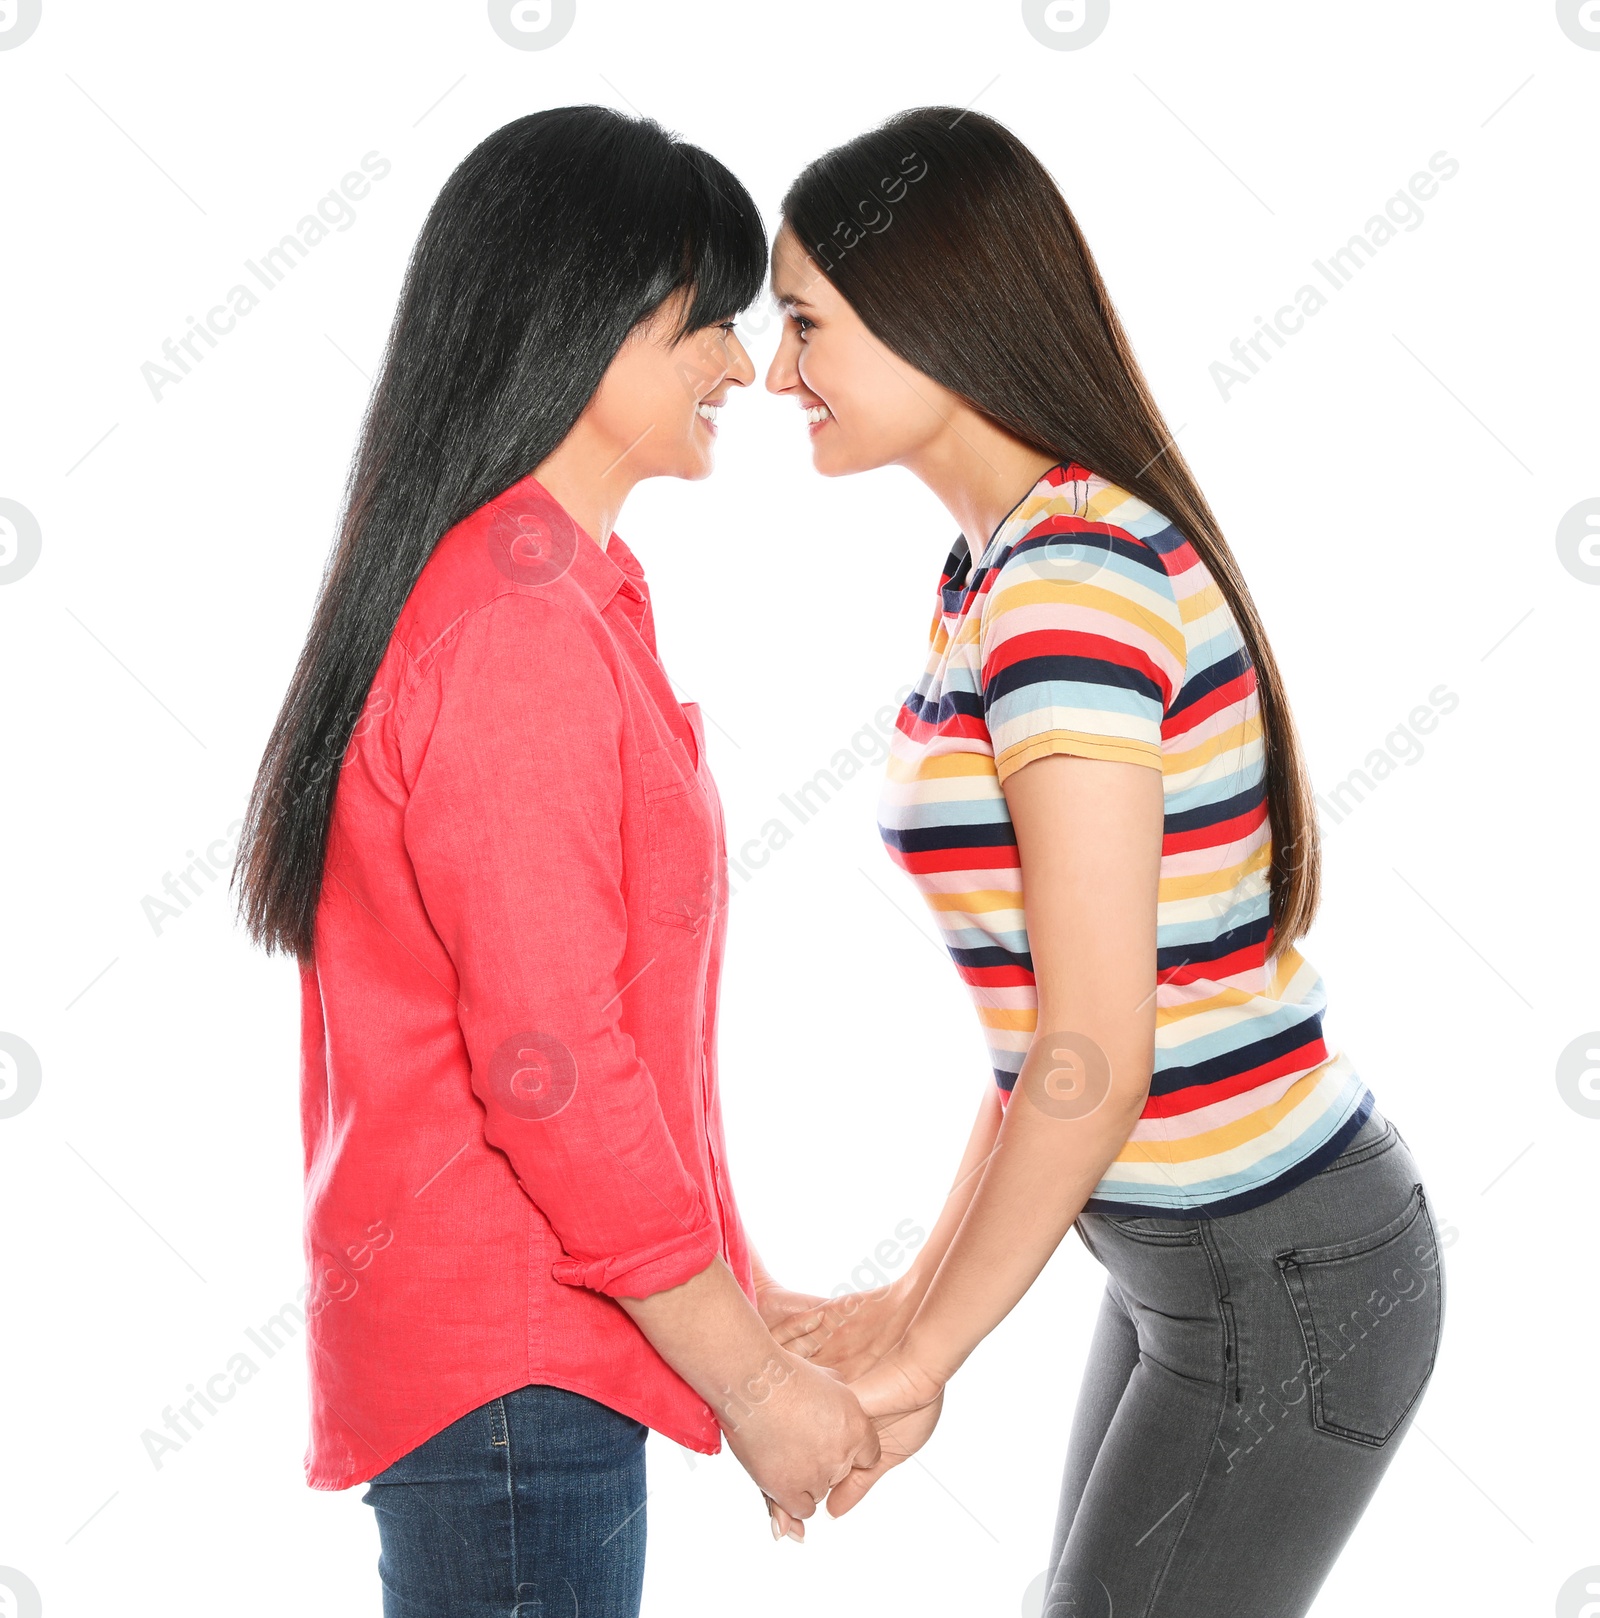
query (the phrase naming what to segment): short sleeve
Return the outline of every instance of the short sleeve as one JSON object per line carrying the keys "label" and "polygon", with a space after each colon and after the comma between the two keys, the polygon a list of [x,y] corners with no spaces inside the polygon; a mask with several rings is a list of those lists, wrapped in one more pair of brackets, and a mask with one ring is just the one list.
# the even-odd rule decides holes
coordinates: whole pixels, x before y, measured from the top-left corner
{"label": "short sleeve", "polygon": [[1028,534],[1013,547],[984,596],[979,631],[982,705],[1000,782],[1033,759],[1057,753],[1162,767],[1162,723],[1185,677],[1186,639],[1179,601],[1161,555],[1142,541],[1105,523],[1063,523],[1057,519],[1046,532]]}

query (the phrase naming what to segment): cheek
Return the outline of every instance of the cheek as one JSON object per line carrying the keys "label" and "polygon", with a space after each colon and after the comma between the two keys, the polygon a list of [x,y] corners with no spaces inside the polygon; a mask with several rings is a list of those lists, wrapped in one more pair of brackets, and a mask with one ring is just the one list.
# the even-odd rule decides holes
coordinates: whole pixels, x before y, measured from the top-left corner
{"label": "cheek", "polygon": [[[802,354],[801,373],[809,389],[826,402],[849,437],[854,441],[898,443],[927,412],[895,373],[862,348],[859,353],[839,355],[820,345]],[[914,410],[917,420],[907,419]]]}
{"label": "cheek", "polygon": [[675,406],[692,414],[703,397],[714,389],[725,374],[725,367],[715,355],[685,355],[674,365],[671,380],[665,396],[673,401]]}
{"label": "cheek", "polygon": [[798,344],[797,367],[800,376],[807,389],[832,406],[837,404],[842,410],[852,396],[851,379],[847,368],[831,362],[825,346]]}
{"label": "cheek", "polygon": [[699,395],[704,389],[697,367],[681,365],[656,374],[648,388],[640,388],[630,438],[649,429],[677,436],[687,431],[692,423]]}

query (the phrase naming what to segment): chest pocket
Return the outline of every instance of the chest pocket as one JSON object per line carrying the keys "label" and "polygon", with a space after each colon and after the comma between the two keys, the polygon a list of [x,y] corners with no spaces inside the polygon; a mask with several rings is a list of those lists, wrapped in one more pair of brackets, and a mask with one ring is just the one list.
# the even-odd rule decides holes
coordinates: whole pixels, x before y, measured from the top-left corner
{"label": "chest pocket", "polygon": [[715,833],[711,810],[683,742],[673,737],[667,744],[642,752],[640,762],[648,837],[649,880],[649,912],[653,920],[695,932],[701,931],[711,913],[715,889]]}

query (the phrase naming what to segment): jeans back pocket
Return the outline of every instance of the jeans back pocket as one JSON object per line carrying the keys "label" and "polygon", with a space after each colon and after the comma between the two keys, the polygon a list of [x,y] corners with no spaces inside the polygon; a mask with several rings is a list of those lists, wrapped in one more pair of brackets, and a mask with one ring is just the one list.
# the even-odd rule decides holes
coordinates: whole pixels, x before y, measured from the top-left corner
{"label": "jeans back pocket", "polygon": [[1276,1256],[1304,1338],[1313,1423],[1321,1431],[1371,1446],[1383,1445],[1405,1419],[1423,1391],[1435,1363],[1443,1316],[1442,1263],[1422,1185],[1415,1184],[1403,1212],[1381,1229],[1356,1241],[1319,1248],[1290,1249]]}

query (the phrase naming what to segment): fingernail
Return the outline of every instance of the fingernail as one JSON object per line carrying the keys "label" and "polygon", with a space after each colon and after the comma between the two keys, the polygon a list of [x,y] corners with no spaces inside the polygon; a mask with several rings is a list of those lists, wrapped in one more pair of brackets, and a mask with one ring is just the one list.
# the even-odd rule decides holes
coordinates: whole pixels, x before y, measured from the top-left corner
{"label": "fingernail", "polygon": [[769,1519],[773,1538],[776,1540],[783,1537],[777,1517],[769,1517]]}
{"label": "fingernail", "polygon": [[803,1544],[803,1536],[798,1527],[792,1527],[787,1532],[786,1537]]}

